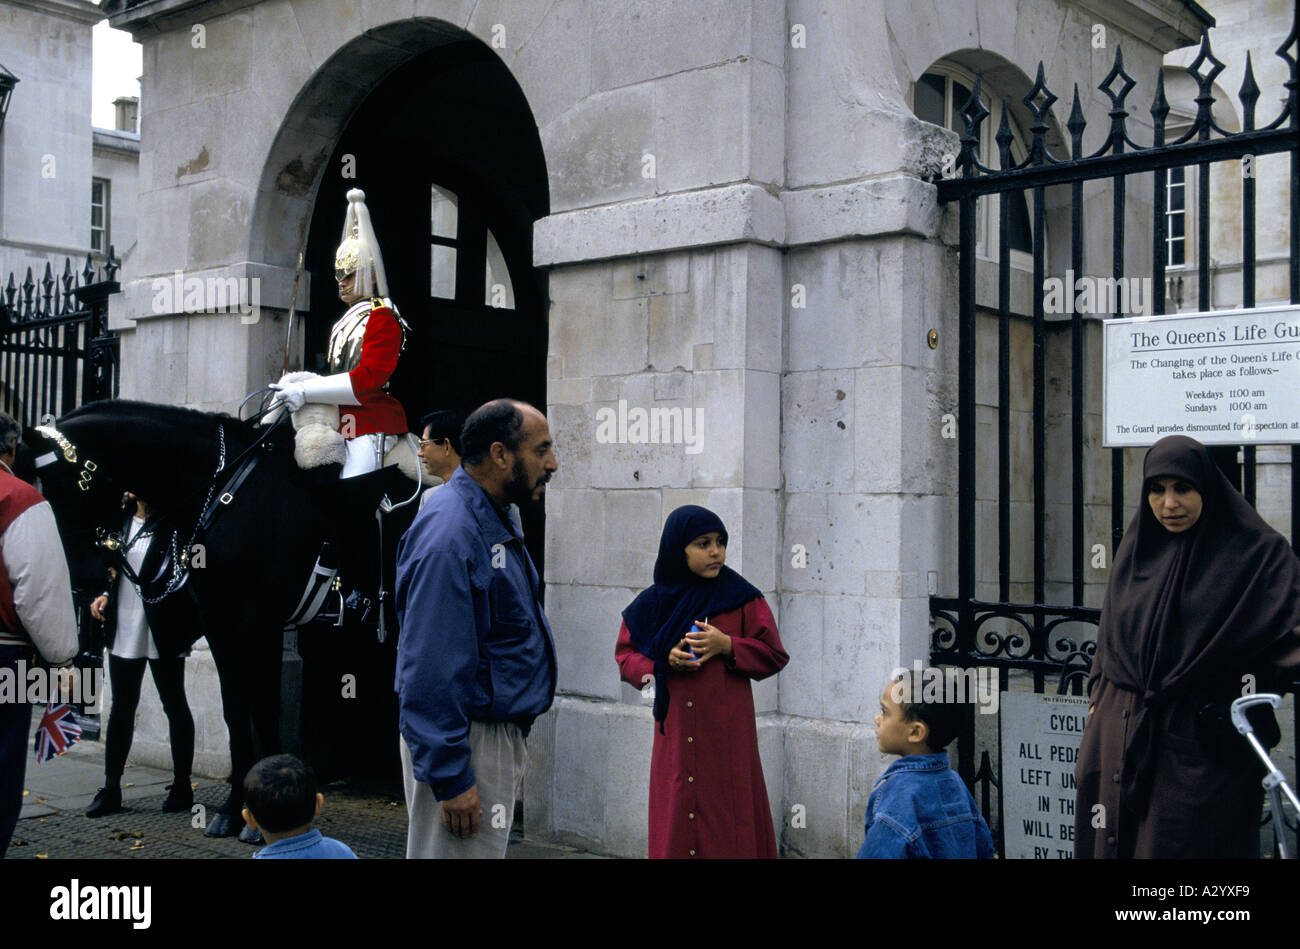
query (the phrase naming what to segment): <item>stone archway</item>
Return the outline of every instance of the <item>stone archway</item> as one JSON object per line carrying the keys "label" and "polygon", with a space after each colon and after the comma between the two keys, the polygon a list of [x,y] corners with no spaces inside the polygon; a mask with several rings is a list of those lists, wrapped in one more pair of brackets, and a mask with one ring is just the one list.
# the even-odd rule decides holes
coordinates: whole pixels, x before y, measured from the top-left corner
{"label": "stone archway", "polygon": [[[427,412],[448,407],[465,413],[490,398],[505,395],[546,406],[547,297],[545,276],[532,265],[532,224],[549,211],[546,165],[532,110],[510,70],[487,45],[462,30],[415,19],[378,28],[344,46],[322,66],[297,96],[271,147],[259,184],[250,230],[250,258],[292,271],[301,251],[310,281],[300,288],[291,367],[321,371],[330,327],[344,309],[337,297],[332,270],[348,189],[363,189],[384,256],[391,296],[412,329],[390,389],[403,403],[413,432]],[[391,688],[396,641],[357,643],[354,631],[310,628],[299,637],[302,671],[302,714],[313,726],[302,731],[303,750],[324,774],[386,775],[395,765],[394,747],[376,746],[372,735],[392,731],[397,707]],[[544,522],[540,511],[524,513],[526,543],[540,569],[544,550]],[[456,207],[450,228],[431,211],[433,195],[450,196]],[[269,378],[279,373],[284,336],[267,339]],[[342,675],[354,676],[355,696],[341,697],[338,684]],[[370,74],[358,75],[358,58],[377,67]]]}

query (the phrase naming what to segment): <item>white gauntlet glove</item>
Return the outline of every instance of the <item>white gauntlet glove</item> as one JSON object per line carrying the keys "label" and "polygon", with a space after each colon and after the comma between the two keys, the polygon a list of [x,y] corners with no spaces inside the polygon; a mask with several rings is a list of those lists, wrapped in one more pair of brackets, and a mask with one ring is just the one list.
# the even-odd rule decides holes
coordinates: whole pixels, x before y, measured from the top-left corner
{"label": "white gauntlet glove", "polygon": [[269,387],[277,392],[273,404],[283,404],[291,412],[297,412],[306,402],[338,405],[347,404],[356,404],[357,400],[347,373],[340,373],[332,376],[308,378],[285,384],[273,384]]}
{"label": "white gauntlet glove", "polygon": [[305,390],[301,383],[289,383],[284,385],[278,384],[271,384],[270,388],[276,393],[271,403],[271,408],[282,405],[291,413],[298,411],[305,402]]}

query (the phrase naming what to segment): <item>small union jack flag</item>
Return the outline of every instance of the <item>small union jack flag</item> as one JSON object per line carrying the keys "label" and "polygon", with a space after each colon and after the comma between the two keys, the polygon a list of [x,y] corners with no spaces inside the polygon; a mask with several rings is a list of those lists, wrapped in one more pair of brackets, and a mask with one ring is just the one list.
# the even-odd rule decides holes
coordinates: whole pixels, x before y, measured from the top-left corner
{"label": "small union jack flag", "polygon": [[38,763],[46,761],[65,752],[81,738],[82,730],[75,720],[71,709],[67,704],[50,701],[37,731],[34,747]]}

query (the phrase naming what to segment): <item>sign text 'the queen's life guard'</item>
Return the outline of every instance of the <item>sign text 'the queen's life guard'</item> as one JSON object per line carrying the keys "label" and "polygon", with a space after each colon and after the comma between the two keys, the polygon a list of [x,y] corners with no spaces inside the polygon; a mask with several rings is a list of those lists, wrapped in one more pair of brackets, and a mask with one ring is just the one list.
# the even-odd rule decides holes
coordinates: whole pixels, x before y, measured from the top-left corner
{"label": "sign text 'the queen's life guard'", "polygon": [[1300,444],[1300,305],[1109,320],[1103,322],[1104,364],[1103,447],[1147,446],[1170,434],[1188,435],[1205,444]]}

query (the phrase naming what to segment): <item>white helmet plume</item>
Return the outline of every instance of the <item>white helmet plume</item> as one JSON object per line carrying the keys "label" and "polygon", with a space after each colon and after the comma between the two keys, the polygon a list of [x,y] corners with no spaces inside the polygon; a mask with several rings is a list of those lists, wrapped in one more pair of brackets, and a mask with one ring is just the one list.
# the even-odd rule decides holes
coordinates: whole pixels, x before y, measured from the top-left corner
{"label": "white helmet plume", "polygon": [[364,296],[377,296],[385,298],[389,295],[386,274],[379,246],[365,201],[365,193],[359,189],[352,189],[347,192],[348,205],[344,221],[340,252],[350,240],[356,242],[356,292]]}

